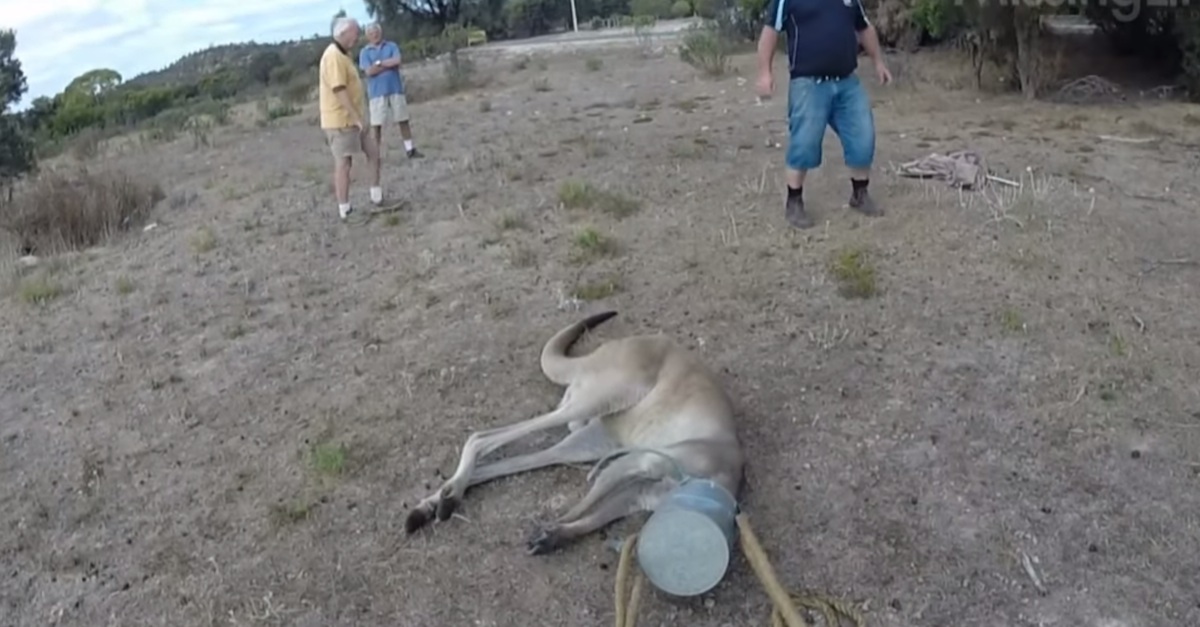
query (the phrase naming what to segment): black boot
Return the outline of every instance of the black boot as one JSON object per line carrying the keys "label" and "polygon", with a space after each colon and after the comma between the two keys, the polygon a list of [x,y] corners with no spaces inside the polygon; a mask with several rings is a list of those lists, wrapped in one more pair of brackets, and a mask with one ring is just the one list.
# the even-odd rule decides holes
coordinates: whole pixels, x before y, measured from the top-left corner
{"label": "black boot", "polygon": [[814,222],[810,216],[806,212],[802,195],[802,188],[793,188],[787,187],[788,194],[785,206],[785,218],[792,226],[798,229],[806,229],[814,226]]}
{"label": "black boot", "polygon": [[858,180],[852,178],[852,193],[849,202],[849,206],[853,209],[865,215],[873,217],[883,215],[883,211],[875,203],[869,194],[868,187],[869,179]]}

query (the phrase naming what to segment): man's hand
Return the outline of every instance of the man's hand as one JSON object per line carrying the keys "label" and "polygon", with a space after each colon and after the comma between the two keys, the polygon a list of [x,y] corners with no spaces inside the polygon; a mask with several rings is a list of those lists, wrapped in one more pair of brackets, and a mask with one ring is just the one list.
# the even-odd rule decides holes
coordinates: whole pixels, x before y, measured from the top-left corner
{"label": "man's hand", "polygon": [[886,85],[890,84],[892,82],[893,78],[891,74],[882,59],[880,59],[874,63],[877,77],[881,84]]}
{"label": "man's hand", "polygon": [[756,84],[756,89],[759,96],[763,98],[768,98],[772,96],[774,88],[773,74],[769,71],[764,72],[760,72]]}

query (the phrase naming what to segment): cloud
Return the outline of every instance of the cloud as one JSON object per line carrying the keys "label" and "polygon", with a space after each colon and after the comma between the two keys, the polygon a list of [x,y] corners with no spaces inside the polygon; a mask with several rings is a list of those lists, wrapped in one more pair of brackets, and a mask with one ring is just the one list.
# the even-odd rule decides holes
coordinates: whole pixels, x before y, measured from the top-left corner
{"label": "cloud", "polygon": [[165,67],[185,54],[215,45],[248,41],[268,42],[305,37],[326,32],[332,15],[343,6],[350,15],[365,21],[368,17],[362,4],[331,2],[327,0],[143,0],[61,0],[51,3],[28,3],[17,0],[0,0],[0,15],[4,15],[5,28],[15,28],[17,40],[16,56],[21,62],[30,87],[20,106],[24,106],[37,97],[57,94],[75,77],[95,68],[112,68],[126,78]]}

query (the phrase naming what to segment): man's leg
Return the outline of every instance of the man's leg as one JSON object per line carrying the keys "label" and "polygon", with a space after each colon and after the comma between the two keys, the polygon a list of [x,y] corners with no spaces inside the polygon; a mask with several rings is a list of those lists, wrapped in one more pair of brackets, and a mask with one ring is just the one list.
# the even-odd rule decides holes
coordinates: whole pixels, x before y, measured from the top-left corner
{"label": "man's leg", "polygon": [[382,129],[389,119],[389,114],[388,101],[386,97],[376,97],[370,99],[368,104],[369,120],[376,147],[382,152]]}
{"label": "man's leg", "polygon": [[361,148],[367,159],[371,179],[370,196],[372,203],[378,205],[382,203],[383,199],[383,194],[381,184],[381,162],[379,145],[374,140],[372,135],[364,132],[360,136]]}
{"label": "man's leg", "polygon": [[867,216],[881,216],[883,212],[876,204],[868,192],[868,188],[875,149],[875,132],[873,116],[868,94],[857,76],[852,76],[837,83],[837,92],[834,98],[830,123],[842,144],[845,162],[850,171],[852,187],[849,206]]}
{"label": "man's leg", "polygon": [[786,159],[787,200],[785,204],[785,217],[792,226],[803,229],[812,227],[815,223],[806,212],[802,195],[806,172],[819,166],[822,159],[822,140],[829,120],[830,102],[830,91],[828,83],[819,83],[809,77],[790,80],[788,95],[788,111],[789,137]]}
{"label": "man's leg", "polygon": [[333,181],[334,185],[335,199],[338,204],[340,217],[344,219],[353,211],[349,198],[350,177],[352,164],[351,155],[353,151],[353,146],[348,140],[348,134],[356,134],[356,129],[352,128],[348,130],[337,130],[327,131],[327,137],[334,163]]}
{"label": "man's leg", "polygon": [[403,94],[399,94],[392,97],[392,108],[394,116],[398,123],[401,136],[403,140],[406,153],[409,158],[419,158],[423,156],[415,147],[413,142],[406,96]]}

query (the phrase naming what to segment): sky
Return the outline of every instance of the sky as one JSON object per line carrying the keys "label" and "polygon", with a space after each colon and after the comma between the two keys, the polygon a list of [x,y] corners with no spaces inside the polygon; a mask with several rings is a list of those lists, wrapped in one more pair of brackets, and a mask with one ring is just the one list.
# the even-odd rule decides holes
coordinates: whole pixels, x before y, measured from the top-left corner
{"label": "sky", "polygon": [[29,89],[16,109],[22,109],[40,95],[53,96],[77,76],[95,68],[115,69],[125,79],[167,66],[185,54],[214,45],[251,41],[265,43],[328,33],[331,18],[340,8],[364,22],[369,18],[361,0],[49,0],[36,1],[0,0],[0,28],[16,29],[16,57],[21,61]]}

